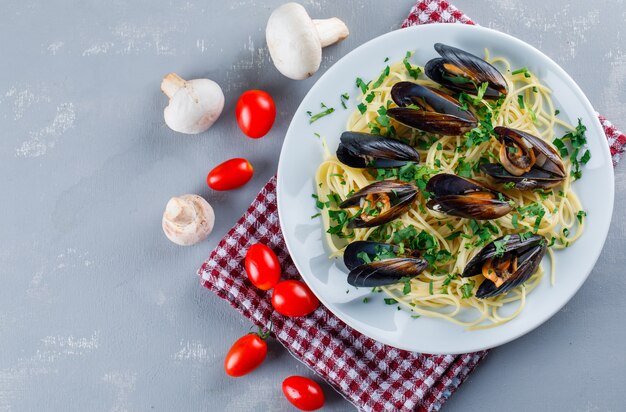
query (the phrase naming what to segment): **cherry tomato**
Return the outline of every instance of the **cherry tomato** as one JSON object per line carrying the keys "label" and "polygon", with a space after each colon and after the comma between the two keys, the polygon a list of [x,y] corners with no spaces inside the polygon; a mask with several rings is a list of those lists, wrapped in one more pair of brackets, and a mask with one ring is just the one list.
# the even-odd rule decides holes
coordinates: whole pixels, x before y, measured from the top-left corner
{"label": "cherry tomato", "polygon": [[233,158],[220,164],[210,171],[207,177],[207,183],[209,187],[215,190],[222,191],[238,188],[246,184],[253,177],[253,167],[246,159],[240,158]]}
{"label": "cherry tomato", "polygon": [[268,290],[274,287],[280,279],[281,269],[280,263],[275,253],[270,248],[262,244],[258,243],[251,246],[248,250],[245,257],[245,267],[247,275],[251,282],[258,288],[262,290]]}
{"label": "cherry tomato", "polygon": [[243,133],[249,137],[254,138],[258,138],[262,137],[268,133],[272,127],[276,116],[276,110],[274,102],[271,96],[266,92],[259,90],[248,90],[240,96],[236,106],[236,115],[238,124]]}
{"label": "cherry tomato", "polygon": [[304,411],[313,411],[321,408],[324,404],[325,398],[322,390],[318,383],[308,378],[300,376],[290,376],[283,381],[282,386],[282,391],[289,402],[297,408]]}
{"label": "cherry tomato", "polygon": [[274,288],[271,301],[274,309],[283,315],[293,317],[305,316],[316,310],[319,305],[319,301],[306,284],[297,280],[285,280],[277,284]]}
{"label": "cherry tomato", "polygon": [[258,367],[265,359],[267,352],[267,345],[265,341],[266,335],[254,333],[250,333],[242,337],[236,341],[227,353],[224,363],[224,370],[229,376],[238,377],[248,374]]}

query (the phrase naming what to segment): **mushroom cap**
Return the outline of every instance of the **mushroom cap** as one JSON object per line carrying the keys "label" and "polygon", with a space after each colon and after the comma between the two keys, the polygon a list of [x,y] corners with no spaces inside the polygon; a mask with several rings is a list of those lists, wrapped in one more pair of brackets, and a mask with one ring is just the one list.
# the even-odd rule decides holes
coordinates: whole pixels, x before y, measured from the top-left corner
{"label": "mushroom cap", "polygon": [[295,80],[300,80],[308,78],[316,72],[320,66],[322,55],[322,46],[315,25],[302,5],[291,2],[283,5],[274,10],[268,21],[266,29],[266,39],[269,51],[276,68],[285,76]]}
{"label": "mushroom cap", "polygon": [[220,115],[224,106],[224,95],[219,85],[214,81],[207,79],[196,79],[194,80],[186,81],[184,86],[179,89],[171,98],[168,105],[164,111],[164,118],[166,123],[172,130],[183,133],[190,134],[195,134],[204,132],[213,125]]}
{"label": "mushroom cap", "polygon": [[195,194],[189,194],[171,198],[168,202],[162,220],[162,227],[165,234],[170,241],[179,245],[186,246],[197,243],[206,239],[213,229],[215,218],[213,209],[205,199]]}

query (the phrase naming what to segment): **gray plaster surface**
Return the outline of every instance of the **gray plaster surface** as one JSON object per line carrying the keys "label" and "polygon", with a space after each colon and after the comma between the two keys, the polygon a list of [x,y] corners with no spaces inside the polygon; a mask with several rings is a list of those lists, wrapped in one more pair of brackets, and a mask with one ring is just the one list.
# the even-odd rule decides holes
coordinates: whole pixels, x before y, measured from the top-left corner
{"label": "gray plaster surface", "polygon": [[[275,171],[283,135],[300,100],[320,75],[299,83],[282,78],[270,62],[264,39],[265,20],[280,1],[147,0],[73,1],[4,0],[0,6],[0,178],[2,224],[0,242],[0,411],[58,410],[103,411],[181,410],[233,411],[292,410],[280,393],[280,382],[290,374],[312,374],[273,341],[264,366],[250,376],[232,381],[222,371],[223,357],[231,344],[251,326],[224,302],[199,286],[195,270]],[[445,407],[449,410],[625,411],[626,358],[625,237],[626,165],[616,168],[616,206],[607,244],[589,280],[567,306],[543,326],[524,337],[493,351]],[[456,4],[478,22],[517,36],[552,56],[581,85],[595,108],[626,129],[626,5],[623,1],[457,0]],[[209,133],[187,137],[168,130],[161,118],[166,99],[159,90],[160,78],[171,70],[189,78],[208,77],[222,85],[226,98],[225,112]],[[371,0],[359,2],[312,0],[303,2],[314,16],[340,16],[352,30],[349,39],[325,51],[320,74],[357,45],[399,26],[411,6],[411,0],[388,2]],[[170,244],[161,232],[160,219],[169,196],[198,192],[211,202],[218,218],[209,241],[188,249]],[[264,88],[276,98],[278,117],[271,134],[260,140],[247,139],[238,131],[233,114],[237,96],[248,88]],[[246,157],[255,165],[255,177],[244,189],[225,193],[211,192],[204,183],[206,173],[218,162],[236,156]],[[352,406],[325,385],[328,411],[352,410]]]}

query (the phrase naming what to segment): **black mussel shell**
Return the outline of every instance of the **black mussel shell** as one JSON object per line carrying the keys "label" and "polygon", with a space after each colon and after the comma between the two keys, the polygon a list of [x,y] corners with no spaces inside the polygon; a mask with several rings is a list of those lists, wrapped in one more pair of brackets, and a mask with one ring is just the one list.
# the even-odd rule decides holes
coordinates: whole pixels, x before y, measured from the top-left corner
{"label": "black mussel shell", "polygon": [[344,252],[344,262],[350,271],[347,280],[350,285],[358,287],[371,287],[382,286],[397,283],[403,278],[407,277],[411,278],[420,274],[428,265],[426,260],[416,257],[398,257],[365,263],[357,256],[361,252],[365,252],[371,256],[375,255],[381,248],[390,249],[397,253],[398,248],[388,244],[368,241],[355,241],[347,246]]}
{"label": "black mussel shell", "polygon": [[454,216],[479,220],[485,220],[496,219],[505,215],[513,210],[508,198],[502,194],[487,188],[469,179],[465,179],[455,175],[443,173],[432,177],[427,184],[426,191],[431,192],[433,195],[426,205],[429,209]]}
{"label": "black mussel shell", "polygon": [[[479,298],[486,298],[495,296],[507,292],[528,280],[536,270],[547,250],[547,243],[543,236],[535,235],[522,239],[519,235],[515,234],[509,236],[502,248],[500,259],[517,258],[517,269],[508,280],[503,283],[499,288],[490,279],[485,279],[480,286],[476,295]],[[475,256],[468,262],[461,276],[466,277],[476,276],[482,273],[482,267],[486,260],[496,257],[497,253],[495,242],[503,242],[506,236],[503,236],[493,241],[487,245]]]}
{"label": "black mussel shell", "polygon": [[493,130],[498,136],[501,143],[499,154],[500,161],[506,170],[511,174],[516,176],[520,176],[530,171],[534,165],[536,160],[534,152],[532,148],[527,142],[525,138],[530,135],[523,132],[503,127],[497,127]]}
{"label": "black mussel shell", "polygon": [[[515,142],[519,145],[524,145],[532,151],[532,155],[528,156],[532,158],[532,167],[541,169],[554,175],[564,177],[566,176],[565,169],[562,159],[556,149],[547,142],[542,139],[531,134],[520,130],[499,126],[494,129],[504,147],[511,142]],[[502,151],[501,153],[501,160],[506,169],[512,174],[518,175],[515,171],[510,169],[508,163],[502,159]]]}
{"label": "black mussel shell", "polygon": [[[535,136],[519,130],[503,127],[496,127],[494,130],[502,144],[500,151],[500,160],[502,164],[487,164],[481,165],[481,170],[492,178],[496,183],[504,183],[513,182],[518,190],[531,190],[537,188],[549,188],[558,185],[566,176],[565,167],[559,153],[550,144]],[[516,159],[514,155],[521,154],[519,150],[525,151],[523,155]],[[510,147],[515,147],[515,153],[510,153]],[[524,167],[520,167],[523,163]]]}
{"label": "black mussel shell", "polygon": [[367,219],[363,219],[360,215],[349,222],[347,227],[355,228],[375,227],[391,221],[397,218],[407,211],[417,196],[417,188],[410,183],[392,180],[376,182],[365,187],[355,193],[340,204],[340,208],[347,208],[359,205],[362,198],[364,198],[369,195],[385,194],[389,197],[391,208],[375,217]]}
{"label": "black mussel shell", "polygon": [[500,164],[483,164],[479,168],[494,181],[501,184],[512,182],[518,190],[530,190],[542,188],[550,188],[556,186],[562,182],[563,178],[536,168],[532,169],[527,173],[521,176],[515,176],[511,174]]}
{"label": "black mussel shell", "polygon": [[[433,59],[426,63],[424,71],[429,78],[438,83],[452,90],[459,92],[467,92],[475,94],[482,83],[488,83],[487,89],[484,95],[487,98],[497,98],[502,94],[506,94],[508,90],[506,81],[502,75],[496,68],[479,57],[457,48],[440,43],[434,45],[435,50],[440,54],[441,58]],[[459,73],[452,73],[445,65],[451,65]]]}
{"label": "black mussel shell", "polygon": [[566,177],[565,165],[560,155],[552,145],[540,138],[524,132],[524,137],[532,146],[536,160],[534,167],[564,178]]}
{"label": "black mussel shell", "polygon": [[419,153],[411,146],[398,140],[372,134],[346,131],[342,134],[336,154],[338,159],[345,165],[355,168],[390,168],[401,167],[409,162],[420,163]]}
{"label": "black mussel shell", "polygon": [[[387,115],[397,121],[409,127],[431,133],[449,135],[459,135],[471,130],[477,126],[477,120],[473,113],[462,108],[457,100],[446,94],[436,89],[410,82],[398,82],[391,89],[392,100],[400,107],[387,109]],[[408,107],[414,105],[420,108]]]}

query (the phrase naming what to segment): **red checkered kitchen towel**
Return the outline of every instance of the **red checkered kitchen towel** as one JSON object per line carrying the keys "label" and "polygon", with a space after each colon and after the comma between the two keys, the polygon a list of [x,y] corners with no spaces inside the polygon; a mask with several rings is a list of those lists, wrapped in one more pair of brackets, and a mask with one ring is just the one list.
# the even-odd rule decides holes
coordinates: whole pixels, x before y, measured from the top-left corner
{"label": "red checkered kitchen towel", "polygon": [[[289,255],[279,227],[276,199],[276,179],[272,178],[263,188],[247,211],[222,240],[199,270],[202,284],[230,304],[253,323],[267,328],[271,319],[274,337],[295,357],[313,370],[359,409],[366,411],[437,411],[471,372],[485,355],[486,351],[461,355],[429,355],[404,351],[382,344],[363,335],[346,325],[323,306],[307,317],[289,318],[276,314],[272,309],[268,293],[255,288],[248,280],[243,265],[246,250],[254,243],[263,243],[276,251],[284,269],[283,278],[300,278]],[[402,27],[433,22],[455,22],[474,24],[468,17],[446,1],[436,0],[421,0],[412,9]],[[626,138],[600,115],[615,164],[619,160]]]}

